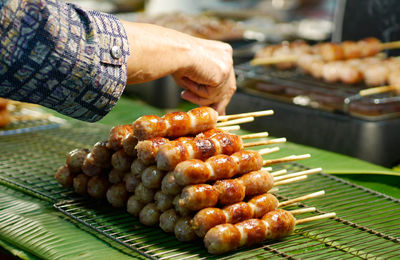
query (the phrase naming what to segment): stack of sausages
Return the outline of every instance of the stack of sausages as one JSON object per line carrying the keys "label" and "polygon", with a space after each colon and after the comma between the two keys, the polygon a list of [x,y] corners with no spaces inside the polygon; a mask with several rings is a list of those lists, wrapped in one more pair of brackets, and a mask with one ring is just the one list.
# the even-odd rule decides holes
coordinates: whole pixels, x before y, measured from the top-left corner
{"label": "stack of sausages", "polygon": [[[393,85],[400,85],[400,60],[397,58],[388,58],[378,54],[382,49],[382,44],[377,38],[367,38],[356,42],[350,41],[346,41],[340,44],[332,43],[323,43],[311,46],[303,41],[285,42],[278,45],[270,45],[259,51],[255,56],[256,59],[267,59],[271,58],[276,59],[282,57],[274,66],[280,69],[290,69],[297,66],[307,73],[316,78],[322,79],[328,82],[342,82],[346,84],[356,84],[364,82],[367,86],[376,86],[388,84]],[[291,61],[284,61],[284,57],[288,57]]]}
{"label": "stack of sausages", "polygon": [[[262,169],[264,160],[258,151],[244,150],[243,141],[239,136],[216,128],[217,112],[207,107],[200,107],[187,112],[176,112],[167,114],[162,117],[154,116],[143,116],[131,124],[117,126],[111,129],[108,140],[96,143],[91,149],[76,149],[67,154],[65,165],[59,168],[54,177],[62,186],[73,188],[77,193],[97,199],[106,199],[113,207],[125,207],[128,213],[139,218],[141,223],[148,226],[159,226],[163,231],[174,233],[179,241],[189,241],[204,237],[208,238],[204,245],[212,244],[212,238],[216,233],[222,236],[223,229],[214,230],[208,237],[207,233],[222,224],[230,223],[234,224],[249,219],[260,219],[269,212],[277,210],[278,204],[276,197],[268,193],[274,185],[274,177],[267,171]],[[213,249],[208,249],[212,253],[221,253]]]}

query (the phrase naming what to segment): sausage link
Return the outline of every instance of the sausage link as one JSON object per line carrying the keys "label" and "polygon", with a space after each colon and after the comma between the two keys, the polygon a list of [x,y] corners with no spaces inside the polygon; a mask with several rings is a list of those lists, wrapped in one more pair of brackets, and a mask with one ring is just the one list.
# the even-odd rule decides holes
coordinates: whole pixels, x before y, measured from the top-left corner
{"label": "sausage link", "polygon": [[167,172],[161,171],[154,166],[155,165],[147,167],[142,173],[141,178],[143,184],[146,188],[153,189],[160,189],[162,180],[166,173]]}
{"label": "sausage link", "polygon": [[132,157],[136,158],[137,156],[137,152],[135,148],[138,143],[138,139],[131,133],[127,134],[122,141],[122,147],[126,154],[127,154]]}
{"label": "sausage link", "polygon": [[90,178],[87,184],[87,192],[92,198],[99,199],[103,199],[106,195],[106,194],[109,184],[106,178],[102,176],[94,176]]}
{"label": "sausage link", "polygon": [[179,194],[182,190],[182,186],[178,185],[176,181],[174,176],[174,172],[168,172],[166,176],[164,176],[164,177],[161,184],[161,190],[166,194],[171,195],[175,195]]}
{"label": "sausage link", "polygon": [[93,147],[91,151],[91,156],[92,154],[93,158],[97,165],[103,168],[110,168],[111,164],[111,160],[112,152],[107,146],[108,141],[104,141],[102,142],[97,142]]}
{"label": "sausage link", "polygon": [[82,171],[82,168],[81,170],[84,161],[88,153],[90,152],[89,149],[88,149],[82,148],[84,149],[75,149],[69,152],[66,157],[66,163],[69,169],[72,173],[78,173]]}
{"label": "sausage link", "polygon": [[262,219],[249,219],[234,225],[232,224],[224,224],[213,227],[207,233],[204,238],[204,243],[209,253],[214,254],[222,254],[236,249],[241,246],[248,246],[269,239],[278,239],[292,234],[295,228],[295,219],[291,213],[281,209],[271,211],[264,215]]}
{"label": "sausage link", "polygon": [[157,137],[147,140],[139,141],[136,146],[137,156],[140,161],[145,165],[151,165],[156,164],[156,156],[158,152],[160,147],[169,141],[168,139],[161,137]]}
{"label": "sausage link", "polygon": [[117,183],[109,187],[106,193],[106,197],[108,202],[114,207],[119,208],[125,207],[128,197],[128,193],[123,183]]}
{"label": "sausage link", "polygon": [[122,171],[115,169],[113,169],[109,172],[108,177],[108,181],[113,184],[115,184],[123,181],[124,177],[126,173]]}
{"label": "sausage link", "polygon": [[239,202],[225,207],[221,209],[219,208],[207,208],[203,209],[196,213],[191,223],[196,233],[199,237],[204,237],[208,230],[217,225],[222,224],[229,223],[233,224],[252,218],[260,218],[266,214],[266,213],[277,209],[279,203],[275,196],[267,193],[254,197],[246,203],[244,202]]}
{"label": "sausage link", "polygon": [[215,110],[209,107],[201,107],[190,110],[188,113],[180,112],[172,112],[160,117],[153,115],[142,116],[133,123],[133,134],[140,140],[144,140],[156,137],[176,137],[186,135],[195,134],[214,128],[217,122],[218,114]]}
{"label": "sausage link", "polygon": [[87,194],[87,185],[89,178],[88,176],[82,173],[79,174],[73,178],[73,187],[76,193],[83,195]]}
{"label": "sausage link", "polygon": [[175,235],[178,240],[183,242],[192,241],[196,239],[197,237],[191,225],[190,224],[191,217],[187,216],[188,217],[183,217],[179,218],[175,225],[174,232]]}
{"label": "sausage link", "polygon": [[136,196],[135,195],[131,195],[128,200],[126,205],[127,209],[127,212],[132,215],[138,217],[140,212],[146,204],[138,200]]}
{"label": "sausage link", "polygon": [[135,175],[129,172],[125,174],[123,178],[123,182],[125,183],[126,190],[129,192],[134,192],[137,186],[141,183],[141,179],[139,175]]}
{"label": "sausage link", "polygon": [[[231,180],[227,180],[217,181],[213,186],[213,187],[218,193],[218,202],[222,205],[229,205],[243,200],[246,194],[246,188],[240,181],[233,179],[229,179]],[[209,205],[212,206],[214,205]]]}
{"label": "sausage link", "polygon": [[157,191],[154,196],[154,200],[157,207],[161,212],[164,212],[168,210],[173,207],[173,206],[172,202],[174,198],[172,195],[168,195],[164,193],[161,191]]}
{"label": "sausage link", "polygon": [[154,226],[159,224],[160,212],[154,203],[149,203],[140,211],[139,216],[140,223],[141,223],[147,226]]}
{"label": "sausage link", "polygon": [[107,146],[111,149],[115,151],[117,151],[123,148],[122,144],[123,140],[128,134],[133,132],[133,126],[130,124],[124,124],[126,125],[121,125],[113,127],[110,131]]}
{"label": "sausage link", "polygon": [[237,174],[239,175],[251,172],[252,171],[260,170],[262,168],[263,164],[263,160],[262,156],[256,151],[244,150],[235,153],[231,155],[232,157],[235,161],[238,167],[238,172]]}
{"label": "sausage link", "polygon": [[174,232],[175,227],[176,223],[177,222],[179,217],[177,213],[174,209],[169,209],[161,214],[160,216],[159,223],[160,228],[165,232],[170,233]]}
{"label": "sausage link", "polygon": [[146,204],[152,202],[154,197],[154,190],[146,188],[143,184],[144,183],[140,183],[135,189],[135,191],[134,193],[137,199],[141,202]]}
{"label": "sausage link", "polygon": [[253,171],[249,173],[245,174],[240,177],[240,180],[245,189],[246,196],[250,196],[254,195],[261,194],[268,192],[273,186],[274,183],[273,176],[266,171],[262,170],[258,170],[260,171]]}
{"label": "sausage link", "polygon": [[184,208],[186,208],[193,211],[198,210],[216,205],[218,201],[219,194],[217,190],[213,186],[206,184],[199,184],[195,185],[190,185],[185,187],[182,191],[179,201],[179,205]]}
{"label": "sausage link", "polygon": [[68,166],[66,165],[64,165],[59,168],[55,174],[54,178],[56,179],[58,183],[62,185],[64,187],[71,187],[73,183],[73,180],[74,174],[72,174]]}
{"label": "sausage link", "polygon": [[168,124],[167,126],[167,121],[162,118],[158,116],[152,115],[146,115],[137,119],[133,124],[133,133],[135,137],[139,140],[143,140],[150,139],[156,137],[163,137],[167,135],[167,130]]}
{"label": "sausage link", "polygon": [[130,169],[133,159],[132,157],[125,153],[125,151],[121,149],[114,153],[111,158],[111,163],[114,168],[121,171],[127,171]]}
{"label": "sausage link", "polygon": [[189,185],[184,188],[180,196],[180,206],[192,210],[199,210],[208,207],[213,207],[218,203],[222,205],[230,205],[242,201],[245,196],[267,193],[273,186],[273,177],[266,171],[254,171],[235,179],[220,180],[215,182],[213,186],[206,184]]}
{"label": "sausage link", "polygon": [[95,160],[91,153],[88,153],[82,165],[82,169],[83,173],[90,177],[100,175],[103,171],[103,169],[100,165],[99,167],[99,163],[95,161]]}

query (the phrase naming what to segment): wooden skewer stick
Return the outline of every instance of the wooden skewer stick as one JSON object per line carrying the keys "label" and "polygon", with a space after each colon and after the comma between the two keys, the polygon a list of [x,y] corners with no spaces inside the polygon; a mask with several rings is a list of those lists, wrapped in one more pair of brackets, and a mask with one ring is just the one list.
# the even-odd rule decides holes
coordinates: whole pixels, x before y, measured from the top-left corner
{"label": "wooden skewer stick", "polygon": [[263,110],[265,111],[260,111],[252,112],[237,114],[221,116],[218,116],[218,121],[223,121],[240,118],[249,117],[256,117],[273,115],[275,111],[271,110]]}
{"label": "wooden skewer stick", "polygon": [[382,50],[393,49],[400,48],[400,41],[392,41],[394,42],[381,43],[380,47],[381,47]]}
{"label": "wooden skewer stick", "polygon": [[[275,177],[276,176],[282,175],[287,173],[287,170],[285,169],[277,171],[270,173],[270,174]],[[271,168],[270,166],[269,168]]]}
{"label": "wooden skewer stick", "polygon": [[240,130],[240,126],[238,125],[233,125],[231,126],[221,127],[218,129],[225,131],[235,131]]}
{"label": "wooden skewer stick", "polygon": [[269,65],[281,63],[290,62],[295,62],[298,58],[298,56],[288,55],[286,56],[279,56],[264,58],[256,58],[250,61],[250,65],[254,66],[265,65]]}
{"label": "wooden skewer stick", "polygon": [[276,159],[264,160],[263,162],[263,166],[265,166],[278,163],[294,161],[299,160],[310,158],[312,156],[309,154],[306,154],[302,155],[297,155],[299,156],[293,155],[286,157]]}
{"label": "wooden skewer stick", "polygon": [[282,176],[280,176],[273,179],[277,181],[281,180],[296,177],[303,175],[309,175],[321,172],[322,170],[322,168],[314,168],[316,169],[312,169],[298,172],[289,174]]}
{"label": "wooden skewer stick", "polygon": [[296,220],[296,225],[310,222],[323,219],[336,217],[336,213],[332,212],[331,213],[327,213],[325,214],[312,217]]}
{"label": "wooden skewer stick", "polygon": [[316,208],[314,207],[308,207],[310,208],[305,208],[288,211],[293,215],[301,214],[305,213],[314,212],[316,211]]}
{"label": "wooden skewer stick", "polygon": [[279,188],[277,187],[275,187],[271,189],[267,192],[270,193],[275,193],[279,191]]}
{"label": "wooden skewer stick", "polygon": [[265,140],[253,142],[245,143],[244,142],[243,147],[250,147],[255,146],[266,145],[273,144],[284,143],[286,142],[286,138],[276,138],[278,139]]}
{"label": "wooden skewer stick", "polygon": [[261,170],[270,172],[271,170],[272,172],[272,167],[262,167]]}
{"label": "wooden skewer stick", "polygon": [[239,124],[250,122],[254,121],[254,117],[244,117],[246,118],[241,118],[228,121],[221,122],[216,124],[217,127],[226,126],[234,125]]}
{"label": "wooden skewer stick", "polygon": [[293,178],[280,181],[274,183],[274,186],[278,186],[286,184],[288,184],[299,181],[307,179],[307,175],[302,175],[304,176],[301,176]]}
{"label": "wooden skewer stick", "polygon": [[274,147],[272,148],[266,148],[259,150],[258,151],[259,154],[262,155],[270,154],[276,152],[280,150],[280,148],[278,147]]}
{"label": "wooden skewer stick", "polygon": [[379,86],[381,87],[377,87],[365,89],[360,91],[359,94],[361,96],[367,96],[382,93],[386,92],[393,91],[400,89],[400,86]]}
{"label": "wooden skewer stick", "polygon": [[302,201],[309,199],[310,199],[325,195],[325,191],[323,190],[317,192],[309,194],[296,198],[279,203],[278,207],[281,207],[289,205]]}
{"label": "wooden skewer stick", "polygon": [[266,137],[270,134],[267,132],[259,132],[261,133],[256,133],[244,135],[239,136],[242,137],[240,138],[244,140],[245,139],[252,139]]}

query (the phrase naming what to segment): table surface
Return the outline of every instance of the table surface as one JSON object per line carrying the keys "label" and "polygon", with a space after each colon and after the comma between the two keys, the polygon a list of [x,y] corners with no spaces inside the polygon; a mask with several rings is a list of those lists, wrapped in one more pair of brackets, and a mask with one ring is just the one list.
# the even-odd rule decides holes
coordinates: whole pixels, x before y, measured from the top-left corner
{"label": "table surface", "polygon": [[[13,254],[24,259],[51,258],[96,259],[116,258],[120,259],[131,258],[143,258],[142,256],[113,242],[98,238],[79,224],[70,220],[54,209],[50,203],[33,197],[0,184],[0,245]],[[350,157],[306,146],[289,142],[281,145],[281,151],[270,157],[274,158],[294,154],[310,153],[312,157],[300,163],[309,167],[322,167],[324,172],[336,175],[346,180],[395,198],[400,198],[400,173],[395,171]],[[109,114],[99,122],[109,126],[130,123],[139,116],[146,114],[156,114],[161,115],[167,112],[150,106],[138,100],[123,97]],[[185,103],[179,107],[183,110],[189,110],[192,106]],[[71,120],[58,114],[55,115]],[[263,132],[269,129],[262,129]]]}

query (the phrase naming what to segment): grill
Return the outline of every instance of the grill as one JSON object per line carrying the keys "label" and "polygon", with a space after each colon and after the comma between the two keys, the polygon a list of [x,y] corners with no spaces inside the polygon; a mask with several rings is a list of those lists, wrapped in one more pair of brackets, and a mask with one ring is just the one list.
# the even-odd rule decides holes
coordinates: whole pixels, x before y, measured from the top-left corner
{"label": "grill", "polygon": [[[190,243],[182,243],[158,229],[142,226],[139,221],[122,210],[117,210],[102,203],[78,196],[72,192],[59,186],[53,178],[56,169],[64,163],[66,152],[78,147],[89,147],[99,140],[105,139],[109,129],[103,126],[78,123],[74,125],[30,133],[7,136],[0,136],[0,143],[2,158],[0,162],[0,182],[12,186],[53,203],[55,208],[88,227],[93,232],[106,240],[111,239],[151,259],[208,259],[217,258],[208,254],[204,248],[201,240]],[[278,241],[269,241],[263,244],[241,249],[218,257],[220,259],[275,258],[308,259],[384,259],[400,257],[400,201],[384,195],[347,182],[333,176],[322,174],[317,174],[309,177],[307,181],[281,186],[278,195],[280,200],[290,199],[322,189],[326,191],[325,197],[313,199],[286,209],[293,209],[313,206],[318,208],[319,212],[303,214],[301,218],[332,211],[338,213],[336,218],[299,225],[293,235]],[[290,172],[304,170],[304,165],[289,163],[274,167],[274,171],[284,167]]]}
{"label": "grill", "polygon": [[300,69],[284,70],[279,70],[269,67],[256,67],[252,66],[248,63],[244,63],[239,65],[235,66],[235,70],[238,75],[238,86],[242,87],[244,90],[263,95],[273,99],[301,105],[304,105],[323,110],[332,111],[348,114],[354,117],[371,120],[378,120],[397,117],[400,115],[400,96],[393,95],[392,93],[384,93],[371,96],[362,97],[358,94],[360,90],[365,89],[367,86],[361,84],[355,85],[348,85],[341,83],[330,83],[319,80],[303,73]]}

